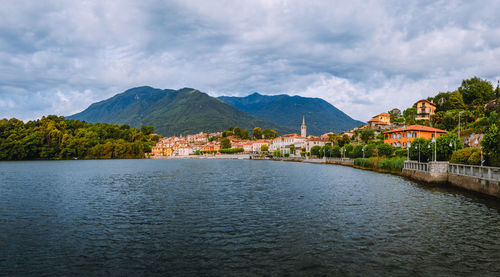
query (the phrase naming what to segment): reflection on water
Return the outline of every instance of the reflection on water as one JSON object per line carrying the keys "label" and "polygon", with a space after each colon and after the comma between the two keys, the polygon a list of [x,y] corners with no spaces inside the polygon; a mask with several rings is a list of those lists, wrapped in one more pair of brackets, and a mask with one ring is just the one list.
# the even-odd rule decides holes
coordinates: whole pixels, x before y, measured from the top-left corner
{"label": "reflection on water", "polygon": [[9,275],[53,275],[94,274],[129,275],[160,274],[183,275],[323,275],[500,275],[500,209],[497,201],[449,188],[445,189],[419,185],[398,177],[340,166],[260,161],[222,160],[107,160],[99,161],[0,162],[0,272]]}

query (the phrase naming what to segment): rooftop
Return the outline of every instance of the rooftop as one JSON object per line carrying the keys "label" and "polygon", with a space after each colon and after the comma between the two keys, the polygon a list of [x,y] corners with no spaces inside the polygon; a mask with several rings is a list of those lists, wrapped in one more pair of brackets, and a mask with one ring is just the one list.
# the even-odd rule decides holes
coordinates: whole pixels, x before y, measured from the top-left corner
{"label": "rooftop", "polygon": [[391,130],[389,131],[384,132],[386,133],[390,133],[408,131],[417,131],[432,132],[443,133],[447,133],[448,131],[435,128],[421,125],[412,125],[405,127]]}

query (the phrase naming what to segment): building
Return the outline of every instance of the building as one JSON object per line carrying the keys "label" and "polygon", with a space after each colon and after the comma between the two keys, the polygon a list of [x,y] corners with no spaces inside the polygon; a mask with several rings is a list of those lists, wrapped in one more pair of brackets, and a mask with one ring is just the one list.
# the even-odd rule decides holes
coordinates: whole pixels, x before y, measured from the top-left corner
{"label": "building", "polygon": [[307,139],[304,144],[305,146],[305,150],[306,152],[310,152],[311,148],[315,146],[319,146],[322,147],[326,145],[327,144],[331,144],[330,140],[328,139],[315,137],[311,137]]}
{"label": "building", "polygon": [[385,113],[382,113],[372,117],[372,119],[367,122],[369,127],[372,129],[382,129],[390,125],[390,116],[389,114],[384,112]]}
{"label": "building", "polygon": [[432,101],[428,101],[428,100],[423,99],[421,100],[420,100],[416,103],[415,104],[417,108],[417,113],[415,119],[416,120],[430,120],[431,116],[435,114],[436,106]]}
{"label": "building", "polygon": [[408,146],[408,142],[411,142],[417,138],[431,139],[435,137],[436,138],[448,132],[447,131],[426,126],[420,125],[412,125],[405,127],[396,129],[384,132],[384,142],[393,146],[398,147],[406,148]]}
{"label": "building", "polygon": [[289,149],[291,145],[293,145],[297,148],[304,148],[303,145],[306,140],[306,138],[298,135],[299,134],[288,134],[280,137],[278,137],[272,140],[272,144],[269,147],[269,151],[280,150],[284,153],[289,153]]}
{"label": "building", "polygon": [[303,121],[301,127],[301,137],[306,138],[307,136],[307,128],[305,122],[305,118],[303,115]]}
{"label": "building", "polygon": [[257,140],[252,144],[252,152],[258,153],[262,152],[261,149],[262,145],[266,145],[269,146],[269,140],[261,139]]}

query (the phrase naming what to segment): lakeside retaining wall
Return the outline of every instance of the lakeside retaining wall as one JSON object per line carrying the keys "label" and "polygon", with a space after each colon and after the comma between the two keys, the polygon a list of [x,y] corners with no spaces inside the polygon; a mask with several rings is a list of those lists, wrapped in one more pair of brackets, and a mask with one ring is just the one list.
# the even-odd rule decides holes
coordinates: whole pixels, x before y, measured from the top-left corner
{"label": "lakeside retaining wall", "polygon": [[453,164],[446,162],[438,162],[420,163],[413,161],[406,161],[402,174],[405,177],[415,180],[422,181],[427,183],[444,184],[450,184],[454,186],[473,191],[500,198],[500,168]]}

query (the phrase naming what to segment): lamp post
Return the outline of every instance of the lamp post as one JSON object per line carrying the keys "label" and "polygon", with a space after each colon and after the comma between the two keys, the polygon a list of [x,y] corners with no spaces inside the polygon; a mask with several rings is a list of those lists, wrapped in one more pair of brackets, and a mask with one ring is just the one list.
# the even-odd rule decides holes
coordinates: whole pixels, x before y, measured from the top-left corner
{"label": "lamp post", "polygon": [[[431,147],[430,143],[429,145],[428,143],[428,149],[432,148]],[[432,155],[432,154],[431,153],[431,155]],[[431,156],[431,158],[432,158],[432,157]],[[429,159],[428,160],[429,162]]]}
{"label": "lamp post", "polygon": [[[480,146],[481,161],[481,165],[482,167],[484,162],[483,157],[482,146]],[[477,138],[476,139],[474,142],[474,144],[477,144],[475,145],[479,144],[479,142]]]}
{"label": "lamp post", "polygon": [[408,142],[407,145],[407,158],[409,161],[409,150],[411,146],[411,142]]}
{"label": "lamp post", "polygon": [[364,159],[365,157],[365,146],[363,146],[362,150],[363,156]]}

